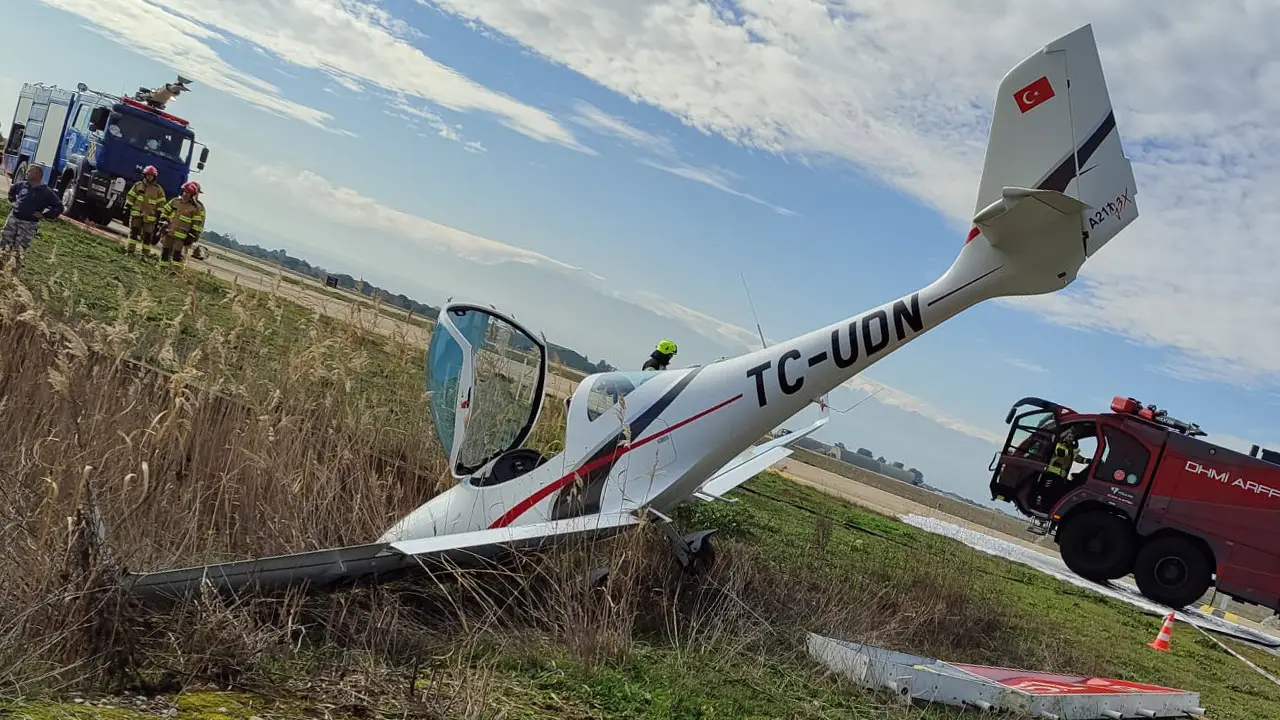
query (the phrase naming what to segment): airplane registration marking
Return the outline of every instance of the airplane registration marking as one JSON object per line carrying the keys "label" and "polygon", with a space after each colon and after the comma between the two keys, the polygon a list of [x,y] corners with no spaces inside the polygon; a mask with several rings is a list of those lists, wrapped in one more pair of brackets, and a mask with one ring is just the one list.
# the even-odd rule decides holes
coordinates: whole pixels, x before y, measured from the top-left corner
{"label": "airplane registration marking", "polygon": [[[845,326],[831,331],[831,349],[817,352],[807,359],[807,365],[811,368],[821,365],[830,359],[840,369],[848,368],[858,360],[860,351],[869,359],[885,351],[893,338],[902,343],[910,336],[922,332],[924,326],[920,306],[919,293],[913,293],[908,299],[895,301],[888,311],[881,307],[856,317]],[[765,371],[775,367],[778,388],[786,395],[794,395],[804,387],[805,377],[790,364],[803,358],[800,350],[793,348],[781,353],[776,360],[766,361],[747,370],[746,375],[754,380],[758,407],[765,407],[770,401],[766,390]]]}
{"label": "airplane registration marking", "polygon": [[1131,202],[1129,195],[1130,190],[1127,186],[1123,192],[1119,194],[1105,205],[1097,209],[1089,218],[1090,231],[1111,217],[1120,217]]}

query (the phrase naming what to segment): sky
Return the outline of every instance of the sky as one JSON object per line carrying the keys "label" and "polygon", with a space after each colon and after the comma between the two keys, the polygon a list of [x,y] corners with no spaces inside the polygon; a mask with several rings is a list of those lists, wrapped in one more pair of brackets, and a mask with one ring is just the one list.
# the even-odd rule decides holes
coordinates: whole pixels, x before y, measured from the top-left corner
{"label": "sky", "polygon": [[[676,366],[700,363],[760,346],[744,281],[771,344],[924,287],[949,267],[969,228],[995,89],[1007,69],[1057,36],[1092,23],[1126,153],[1134,163],[1140,218],[1087,263],[1074,285],[1054,295],[988,301],[930,331],[832,394],[833,420],[816,435],[920,468],[929,483],[983,502],[1008,407],[1023,396],[1042,396],[1082,410],[1104,411],[1115,395],[1133,396],[1207,429],[1211,438],[1235,449],[1280,445],[1280,241],[1280,51],[1280,3],[1264,1],[1121,3],[1092,0],[993,0],[983,3],[859,0],[18,0],[5,10],[9,56],[40,60],[0,65],[0,114],[9,119],[23,81],[128,92],[185,75],[197,82],[168,109],[188,119],[211,154],[201,180],[210,228],[290,253],[435,305],[450,297],[491,303],[562,344],[625,369],[637,369],[661,337],[679,342]],[[788,424],[812,421],[810,409]]]}

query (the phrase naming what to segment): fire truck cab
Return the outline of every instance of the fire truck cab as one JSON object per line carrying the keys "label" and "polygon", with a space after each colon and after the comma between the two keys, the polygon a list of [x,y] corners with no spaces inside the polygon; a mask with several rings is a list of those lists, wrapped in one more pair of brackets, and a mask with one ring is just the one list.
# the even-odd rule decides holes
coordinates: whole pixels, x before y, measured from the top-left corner
{"label": "fire truck cab", "polygon": [[1114,397],[1109,413],[1085,414],[1041,398],[1027,397],[1012,406],[1005,420],[1011,426],[1004,446],[993,460],[990,487],[993,499],[1008,501],[1033,520],[1033,530],[1054,536],[1065,564],[1076,574],[1099,583],[1133,574],[1143,596],[1178,609],[1199,600],[1213,584],[1220,593],[1280,611],[1280,454],[1254,446],[1250,456],[1207,442],[1199,426],[1174,419],[1162,410],[1129,397]]}

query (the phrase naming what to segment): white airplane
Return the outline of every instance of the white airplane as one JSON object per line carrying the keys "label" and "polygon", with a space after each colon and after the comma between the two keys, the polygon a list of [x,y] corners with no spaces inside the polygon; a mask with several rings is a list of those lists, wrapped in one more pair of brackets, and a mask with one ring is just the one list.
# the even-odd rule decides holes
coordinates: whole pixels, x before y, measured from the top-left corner
{"label": "white airplane", "polygon": [[[540,414],[547,375],[547,345],[515,320],[490,307],[452,302],[442,309],[426,355],[433,421],[457,483],[399,520],[372,544],[239,562],[130,575],[128,584],[135,594],[174,594],[205,580],[223,589],[267,588],[303,582],[324,587],[367,576],[389,577],[428,562],[460,560],[569,536],[600,536],[652,519],[667,532],[682,564],[696,566],[710,555],[709,529],[681,537],[673,530],[667,514],[685,501],[711,502],[790,454],[789,445],[827,422],[825,395],[880,359],[967,308],[993,297],[1051,293],[1071,284],[1084,263],[1137,217],[1135,177],[1123,150],[1091,26],[1086,25],[1047,44],[1010,70],[999,84],[971,229],[954,263],[934,283],[884,305],[770,347],[702,366],[653,372],[606,372],[585,377],[568,402],[564,452],[550,458],[523,446]],[[821,397],[823,416],[811,426],[752,447],[758,440]]]}

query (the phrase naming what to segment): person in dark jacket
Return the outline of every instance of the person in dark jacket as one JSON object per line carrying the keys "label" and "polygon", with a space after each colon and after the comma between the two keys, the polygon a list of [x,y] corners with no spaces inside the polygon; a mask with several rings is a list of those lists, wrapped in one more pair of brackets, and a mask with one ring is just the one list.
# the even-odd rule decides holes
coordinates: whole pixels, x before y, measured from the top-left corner
{"label": "person in dark jacket", "polygon": [[13,184],[8,190],[8,199],[11,204],[10,212],[0,233],[0,252],[15,255],[18,267],[22,264],[23,255],[38,234],[38,223],[41,219],[54,220],[65,210],[58,194],[43,182],[43,168],[33,165],[28,167],[26,180]]}
{"label": "person in dark jacket", "polygon": [[675,343],[667,338],[658,343],[654,351],[642,366],[642,370],[666,370],[671,360],[677,354],[677,347]]}

